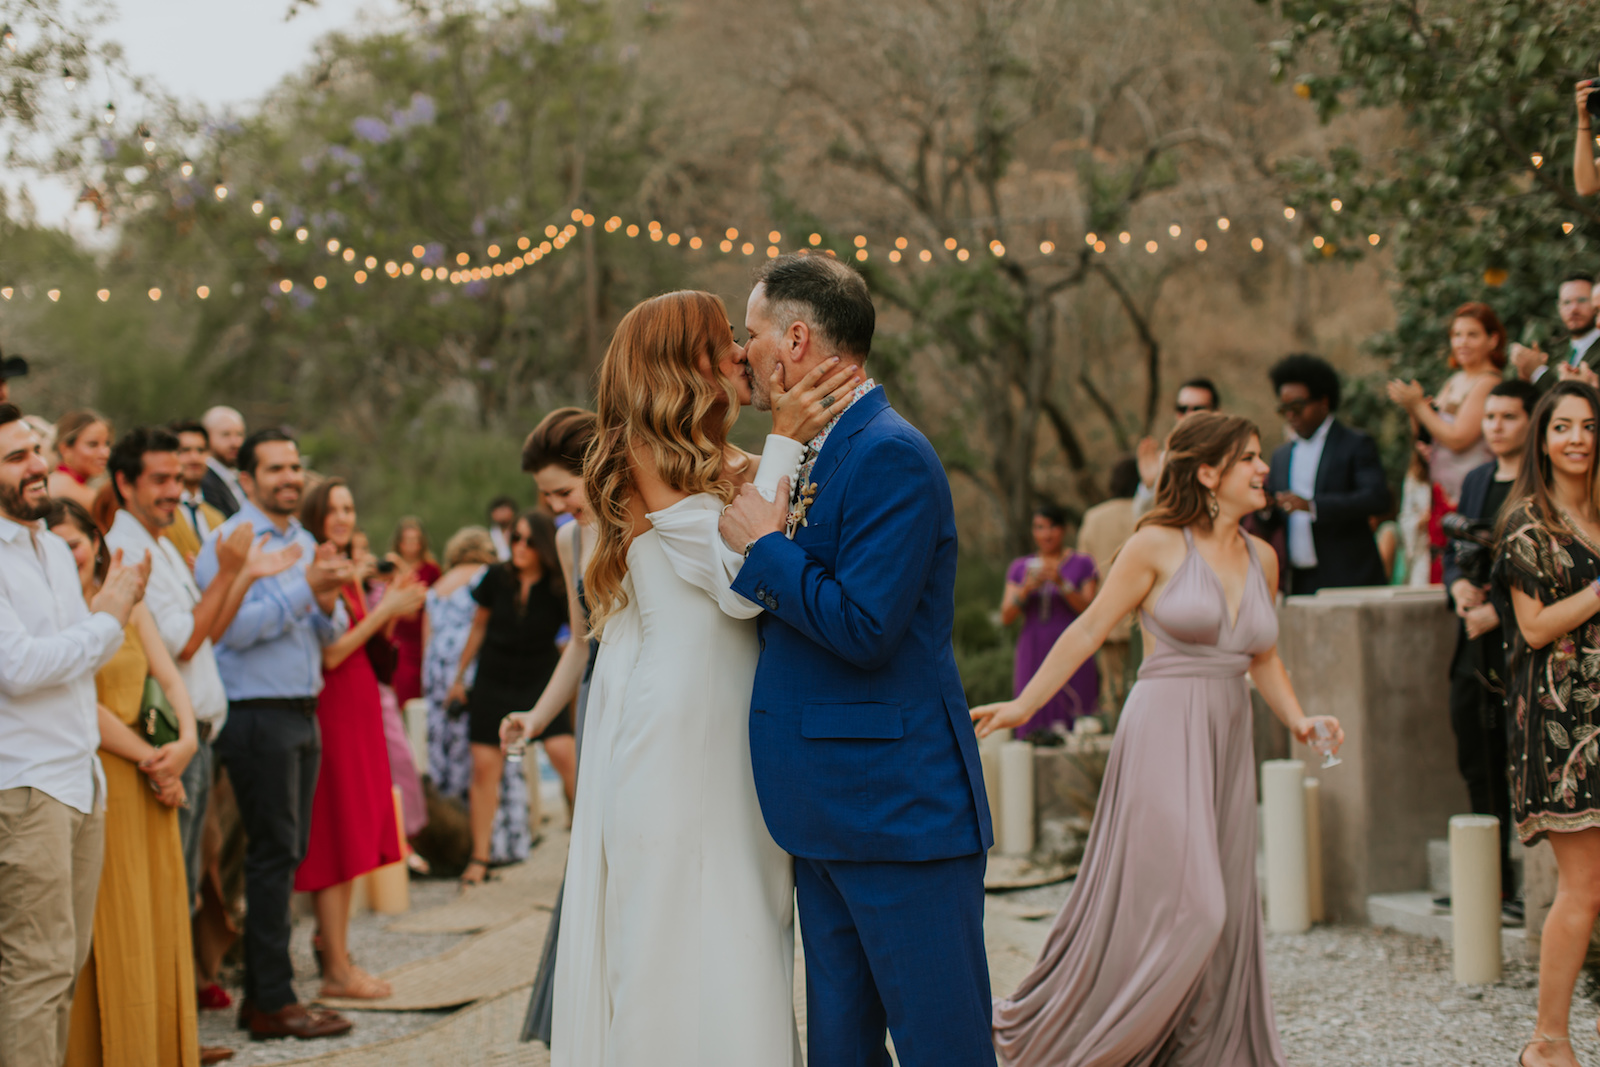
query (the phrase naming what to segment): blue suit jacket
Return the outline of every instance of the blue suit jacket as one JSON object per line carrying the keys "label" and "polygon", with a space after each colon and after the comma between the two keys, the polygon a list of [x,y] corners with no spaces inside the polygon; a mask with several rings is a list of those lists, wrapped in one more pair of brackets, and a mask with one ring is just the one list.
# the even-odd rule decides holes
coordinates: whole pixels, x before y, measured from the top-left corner
{"label": "blue suit jacket", "polygon": [[753,692],[750,737],[755,782],[764,818],[775,841],[793,855],[819,860],[922,862],[974,854],[990,847],[992,832],[976,742],[952,648],[957,539],[948,480],[928,440],[891,409],[880,388],[846,410],[824,446],[810,480],[818,487],[807,521],[792,541],[776,533],[757,541],[732,588],[767,609],[760,621],[761,654]]}

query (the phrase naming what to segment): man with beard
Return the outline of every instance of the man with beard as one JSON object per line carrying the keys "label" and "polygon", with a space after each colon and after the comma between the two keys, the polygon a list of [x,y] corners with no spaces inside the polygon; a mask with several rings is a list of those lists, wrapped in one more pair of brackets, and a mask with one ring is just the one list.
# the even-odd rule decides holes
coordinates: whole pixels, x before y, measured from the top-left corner
{"label": "man with beard", "polygon": [[1547,363],[1551,356],[1538,348],[1512,343],[1507,352],[1519,378],[1537,384],[1542,392],[1564,377],[1583,377],[1586,369],[1591,376],[1600,369],[1600,348],[1594,345],[1600,337],[1600,329],[1596,325],[1596,309],[1593,302],[1594,280],[1590,274],[1574,273],[1564,279],[1558,289],[1558,314],[1569,336],[1568,342],[1554,353],[1557,361],[1553,370]]}
{"label": "man with beard", "polygon": [[180,420],[167,427],[177,437],[180,492],[174,522],[166,527],[164,534],[176,547],[191,568],[204,541],[226,520],[226,515],[204,500],[204,482],[209,469],[209,438],[203,425],[194,420]]}
{"label": "man with beard", "polygon": [[245,423],[242,415],[232,407],[216,406],[207,410],[200,420],[208,438],[207,471],[201,480],[204,499],[226,517],[231,517],[243,506],[247,493],[241,482],[238,467],[239,456],[245,436]]}
{"label": "man with beard", "polygon": [[103,857],[105,784],[96,752],[100,744],[94,675],[120,647],[131,612],[143,594],[150,560],[128,567],[117,552],[93,601],[85,604],[78,568],[68,544],[39,525],[50,504],[46,488],[48,471],[38,439],[15,406],[0,403],[0,857],[0,1034],[5,1035],[0,1060],[9,1067],[58,1067],[65,1056],[74,983],[87,958]]}
{"label": "man with beard", "polygon": [[222,611],[236,611],[215,652],[228,700],[228,719],[214,747],[227,769],[248,840],[245,862],[245,997],[238,1020],[255,1038],[336,1036],[350,1031],[351,1023],[333,1011],[309,1010],[298,1002],[292,987],[289,904],[294,874],[305,853],[321,748],[314,710],[322,683],[322,649],[345,631],[347,621],[337,593],[353,572],[331,543],[320,546],[296,518],[306,478],[295,440],[283,429],[265,429],[246,437],[238,452],[238,476],[246,498],[239,511],[204,544],[195,565],[195,578],[203,590],[223,580],[218,553],[241,524],[249,527],[263,552],[285,552],[293,561],[279,574],[248,582],[248,567],[229,583]]}

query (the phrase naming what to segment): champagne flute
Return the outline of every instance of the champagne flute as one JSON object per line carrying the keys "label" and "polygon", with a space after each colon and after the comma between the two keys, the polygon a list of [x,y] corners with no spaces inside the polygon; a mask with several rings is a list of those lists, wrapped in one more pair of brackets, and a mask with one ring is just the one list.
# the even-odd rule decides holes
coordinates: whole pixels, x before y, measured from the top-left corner
{"label": "champagne flute", "polygon": [[1311,745],[1313,749],[1324,756],[1321,768],[1326,769],[1339,765],[1343,761],[1334,754],[1333,736],[1325,721],[1320,720],[1315,723]]}
{"label": "champagne flute", "polygon": [[508,742],[505,757],[506,763],[512,765],[519,765],[523,763],[525,749],[528,741],[519,722],[514,724],[518,735]]}

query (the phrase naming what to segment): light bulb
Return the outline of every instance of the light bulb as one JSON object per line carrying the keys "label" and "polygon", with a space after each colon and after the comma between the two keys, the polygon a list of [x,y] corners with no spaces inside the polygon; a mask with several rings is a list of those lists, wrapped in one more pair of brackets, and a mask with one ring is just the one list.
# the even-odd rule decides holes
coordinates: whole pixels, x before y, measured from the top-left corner
{"label": "light bulb", "polygon": [[116,108],[114,102],[108,102],[102,116],[102,120],[106,125],[110,125],[114,123],[116,116]]}

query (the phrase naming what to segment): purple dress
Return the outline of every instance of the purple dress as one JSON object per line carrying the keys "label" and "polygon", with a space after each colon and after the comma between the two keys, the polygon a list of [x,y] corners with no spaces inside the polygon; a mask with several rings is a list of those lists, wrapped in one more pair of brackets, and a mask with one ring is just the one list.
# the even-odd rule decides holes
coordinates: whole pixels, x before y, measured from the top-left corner
{"label": "purple dress", "polygon": [[[1046,584],[1036,593],[1022,602],[1023,622],[1016,649],[1013,695],[1018,695],[1032,678],[1059,637],[1078,616],[1055,585]],[[1042,706],[1029,721],[1015,731],[1021,737],[1047,730],[1058,723],[1069,728],[1076,719],[1097,710],[1100,686],[1096,663],[1091,657],[1058,693]],[[1064,558],[1059,570],[1065,585],[1074,586],[1098,576],[1092,557],[1079,553],[1069,553]],[[1026,581],[1030,565],[1038,567],[1039,556],[1018,558],[1008,569],[1007,580],[1019,586]]]}

